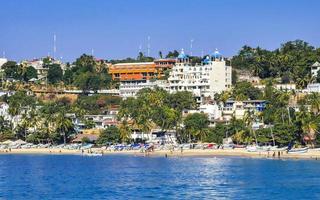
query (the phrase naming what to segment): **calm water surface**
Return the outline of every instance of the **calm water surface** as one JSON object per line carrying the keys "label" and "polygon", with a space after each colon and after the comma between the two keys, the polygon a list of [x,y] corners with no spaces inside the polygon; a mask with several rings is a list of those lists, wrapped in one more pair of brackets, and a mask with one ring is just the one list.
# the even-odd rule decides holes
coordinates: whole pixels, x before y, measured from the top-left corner
{"label": "calm water surface", "polygon": [[87,157],[63,155],[0,155],[0,199],[260,199],[320,199],[320,161],[302,160],[275,160],[229,157],[197,157],[175,158],[119,156]]}

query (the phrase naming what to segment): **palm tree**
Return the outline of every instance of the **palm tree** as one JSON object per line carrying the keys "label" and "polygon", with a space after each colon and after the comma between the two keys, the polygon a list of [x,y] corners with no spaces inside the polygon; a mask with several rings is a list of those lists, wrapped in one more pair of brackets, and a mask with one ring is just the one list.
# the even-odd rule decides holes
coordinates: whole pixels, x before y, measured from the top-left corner
{"label": "palm tree", "polygon": [[24,115],[23,113],[21,123],[19,124],[20,128],[24,129],[23,130],[24,138],[26,141],[27,137],[27,131],[30,127],[31,125],[31,121],[29,117],[29,115],[28,117],[25,113]]}
{"label": "palm tree", "polygon": [[314,145],[314,140],[316,139],[316,135],[318,127],[317,123],[313,120],[307,120],[309,121],[305,121],[302,125],[302,129],[306,137],[307,136],[309,138],[312,145],[313,147]]}
{"label": "palm tree", "polygon": [[248,110],[245,112],[244,119],[244,120],[246,124],[249,129],[251,134],[253,134],[253,137],[254,135],[256,145],[258,144],[257,139],[255,132],[252,127],[253,126],[253,122],[255,122],[256,118],[254,111],[255,110]]}
{"label": "palm tree", "polygon": [[120,136],[121,140],[124,141],[128,141],[130,139],[131,129],[129,126],[127,121],[125,120],[123,120],[119,126]]}
{"label": "palm tree", "polygon": [[64,144],[66,144],[67,138],[67,132],[74,127],[73,123],[72,122],[69,118],[67,118],[63,112],[59,113],[58,113],[55,119],[56,130],[63,136]]}
{"label": "palm tree", "polygon": [[315,115],[318,115],[320,111],[320,95],[317,93],[312,93],[312,94],[308,96],[309,101],[311,106],[311,110],[313,111]]}

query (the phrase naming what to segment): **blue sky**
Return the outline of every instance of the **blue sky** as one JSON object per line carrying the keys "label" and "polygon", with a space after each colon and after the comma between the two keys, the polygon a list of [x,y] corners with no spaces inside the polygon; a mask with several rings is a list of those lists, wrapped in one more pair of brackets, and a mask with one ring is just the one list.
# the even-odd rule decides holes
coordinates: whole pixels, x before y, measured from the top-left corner
{"label": "blue sky", "polygon": [[57,57],[62,57],[66,61],[71,61],[83,53],[91,54],[91,50],[94,49],[94,55],[99,58],[109,59],[114,58],[136,57],[141,44],[143,52],[147,51],[147,37],[150,36],[151,56],[158,56],[159,49],[165,53],[169,50],[184,48],[186,52],[190,54],[190,40],[194,39],[192,53],[199,55],[213,52],[217,47],[223,55],[230,56],[236,54],[243,45],[260,46],[269,49],[277,48],[281,43],[289,40],[302,39],[317,47],[320,47],[320,0],[314,0],[303,1],[299,0],[210,0],[0,0],[1,9],[0,16],[0,52],[5,51],[8,58],[16,60],[27,59],[44,56],[53,52],[53,33],[57,34]]}

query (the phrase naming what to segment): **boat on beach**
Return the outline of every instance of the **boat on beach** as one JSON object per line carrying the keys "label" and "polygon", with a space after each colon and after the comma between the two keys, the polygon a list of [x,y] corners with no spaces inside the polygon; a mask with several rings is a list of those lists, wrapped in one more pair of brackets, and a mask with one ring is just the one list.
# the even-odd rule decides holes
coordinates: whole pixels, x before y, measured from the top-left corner
{"label": "boat on beach", "polygon": [[270,148],[270,151],[285,151],[289,148],[288,147],[284,147],[280,148],[276,146],[274,146]]}
{"label": "boat on beach", "polygon": [[284,151],[288,149],[288,147],[277,148],[279,147],[277,146],[247,146],[246,149],[248,152],[260,152],[275,151]]}
{"label": "boat on beach", "polygon": [[288,153],[291,154],[295,154],[306,153],[308,151],[309,147],[305,147],[303,148],[296,148],[288,150]]}

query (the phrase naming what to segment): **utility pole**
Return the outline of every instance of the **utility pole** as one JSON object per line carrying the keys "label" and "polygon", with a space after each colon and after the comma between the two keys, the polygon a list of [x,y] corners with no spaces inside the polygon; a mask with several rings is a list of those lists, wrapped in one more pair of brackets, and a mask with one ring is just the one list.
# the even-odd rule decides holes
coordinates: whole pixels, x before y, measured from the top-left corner
{"label": "utility pole", "polygon": [[191,39],[190,42],[190,56],[194,56],[192,54],[192,51],[194,39]]}
{"label": "utility pole", "polygon": [[56,35],[54,32],[53,39],[53,59],[55,59],[56,51]]}

